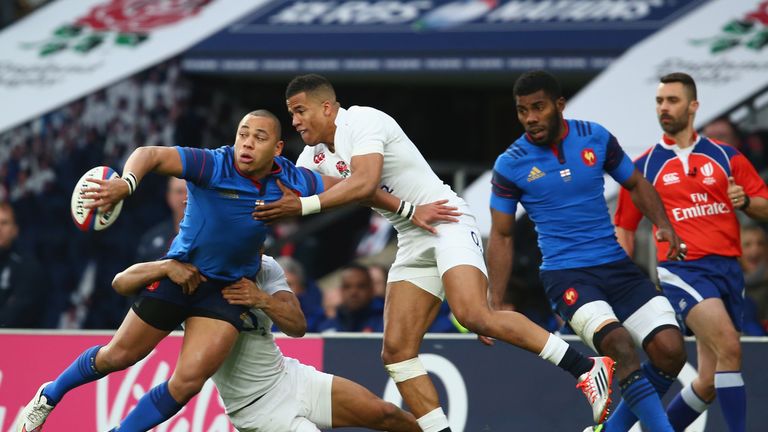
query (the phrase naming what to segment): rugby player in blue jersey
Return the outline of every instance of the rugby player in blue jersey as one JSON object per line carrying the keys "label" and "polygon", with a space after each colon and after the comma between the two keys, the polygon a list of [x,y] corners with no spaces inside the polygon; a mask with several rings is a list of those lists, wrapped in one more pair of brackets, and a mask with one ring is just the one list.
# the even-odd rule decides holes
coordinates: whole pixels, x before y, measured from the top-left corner
{"label": "rugby player in blue jersey", "polygon": [[[130,366],[148,355],[160,341],[184,321],[186,328],[183,344],[176,368],[170,379],[148,391],[116,429],[122,431],[146,431],[170,418],[197,393],[226,358],[240,331],[251,325],[247,307],[230,305],[222,296],[220,289],[242,278],[252,279],[261,269],[261,249],[268,227],[250,217],[255,202],[279,199],[283,193],[277,181],[301,195],[311,195],[324,190],[322,177],[297,167],[281,156],[280,123],[269,111],[259,110],[247,114],[239,124],[234,145],[211,150],[176,147],[139,147],[127,159],[121,179],[94,181],[95,186],[85,189],[86,197],[94,200],[90,207],[109,206],[129,196],[145,175],[151,172],[186,179],[188,186],[188,202],[180,230],[165,257],[197,267],[202,281],[194,292],[165,278],[143,289],[109,344],[87,349],[52,382],[43,384],[23,413],[17,427],[19,432],[40,431],[48,414],[69,390]],[[305,330],[297,327],[293,333],[299,337]]]}
{"label": "rugby player in blue jersey", "polygon": [[[110,206],[128,197],[148,172],[187,179],[188,202],[179,233],[165,256],[198,269],[200,279],[179,286],[166,277],[143,289],[109,344],[87,349],[52,382],[43,384],[21,414],[17,427],[18,432],[39,431],[50,412],[69,390],[131,366],[146,356],[170,332],[185,323],[184,341],[175,371],[170,379],[147,392],[116,429],[123,432],[146,431],[170,418],[199,391],[227,357],[240,331],[252,328],[254,320],[246,306],[230,305],[221,295],[222,288],[244,278],[251,279],[259,272],[262,260],[260,250],[267,232],[266,224],[251,217],[255,204],[278,200],[288,189],[302,196],[314,196],[336,181],[297,167],[280,155],[283,146],[279,120],[267,110],[258,110],[245,115],[239,124],[234,145],[211,150],[176,147],[141,147],[135,150],[125,164],[122,178],[105,181],[94,180],[95,186],[85,189],[86,197],[94,200],[90,207]],[[302,336],[306,327],[282,328],[289,335]]]}
{"label": "rugby player in blue jersey", "polygon": [[[512,271],[515,216],[518,203],[523,205],[535,224],[543,259],[540,276],[551,304],[585,342],[601,354],[615,359],[623,401],[648,429],[655,431],[673,431],[657,393],[664,394],[686,362],[682,334],[677,325],[674,311],[668,301],[629,258],[617,242],[604,196],[604,172],[609,174],[629,191],[637,207],[658,227],[657,237],[670,243],[669,258],[677,258],[684,250],[667,217],[657,193],[624,153],[615,137],[598,123],[563,119],[565,103],[557,79],[544,71],[534,71],[522,75],[513,86],[518,117],[526,132],[497,158],[494,168],[491,201],[492,225],[487,251],[492,307],[503,310],[503,297]],[[651,360],[641,365],[635,345],[641,345]],[[609,417],[605,430],[612,431]]]}

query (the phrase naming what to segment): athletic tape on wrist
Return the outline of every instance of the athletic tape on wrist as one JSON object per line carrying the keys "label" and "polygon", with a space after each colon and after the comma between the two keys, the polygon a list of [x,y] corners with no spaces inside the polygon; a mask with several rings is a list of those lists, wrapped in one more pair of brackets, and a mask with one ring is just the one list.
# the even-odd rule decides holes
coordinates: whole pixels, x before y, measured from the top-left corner
{"label": "athletic tape on wrist", "polygon": [[386,365],[384,366],[390,376],[394,381],[396,383],[402,382],[419,376],[428,374],[426,370],[418,357],[392,364]]}
{"label": "athletic tape on wrist", "polygon": [[321,205],[320,200],[318,195],[312,195],[307,197],[299,197],[301,205],[302,216],[321,212]]}
{"label": "athletic tape on wrist", "polygon": [[397,211],[397,214],[412,221],[415,211],[415,206],[411,203],[407,201],[401,200],[400,205]]}
{"label": "athletic tape on wrist", "polygon": [[120,178],[126,182],[129,188],[129,195],[132,195],[135,191],[138,185],[138,182],[136,176],[131,172],[127,172]]}

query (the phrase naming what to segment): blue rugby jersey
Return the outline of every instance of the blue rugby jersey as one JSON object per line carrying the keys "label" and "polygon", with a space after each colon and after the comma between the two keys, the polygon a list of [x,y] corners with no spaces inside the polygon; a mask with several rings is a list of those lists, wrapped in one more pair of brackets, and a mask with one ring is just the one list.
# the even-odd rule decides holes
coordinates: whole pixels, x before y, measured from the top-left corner
{"label": "blue rugby jersey", "polygon": [[604,171],[621,184],[633,174],[634,166],[615,138],[598,123],[575,120],[566,120],[566,137],[555,147],[534,145],[525,134],[512,144],[495,162],[492,183],[491,208],[509,214],[515,214],[518,202],[522,204],[536,225],[539,246],[543,256],[542,270],[554,270],[585,267],[616,261],[627,256],[616,240],[614,229],[604,197]]}
{"label": "blue rugby jersey", "polygon": [[234,164],[234,146],[225,146],[214,150],[177,147],[183,166],[182,178],[188,181],[188,201],[179,233],[171,244],[167,257],[195,265],[206,277],[228,281],[238,280],[242,277],[254,277],[261,267],[261,248],[269,228],[262,222],[254,220],[251,215],[257,200],[262,200],[267,203],[279,200],[283,194],[275,180],[279,179],[285,186],[304,197],[324,191],[321,176],[304,168],[299,168],[283,157],[275,157],[275,168],[272,173],[258,182],[240,174]]}

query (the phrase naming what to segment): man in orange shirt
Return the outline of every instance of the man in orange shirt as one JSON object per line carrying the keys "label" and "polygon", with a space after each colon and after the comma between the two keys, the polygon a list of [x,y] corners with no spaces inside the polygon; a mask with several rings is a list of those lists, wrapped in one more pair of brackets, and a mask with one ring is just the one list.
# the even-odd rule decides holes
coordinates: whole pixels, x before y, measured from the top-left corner
{"label": "man in orange shirt", "polygon": [[[753,219],[768,220],[768,189],[751,164],[738,150],[726,144],[697,134],[693,128],[694,118],[699,105],[694,79],[685,73],[672,73],[661,78],[656,97],[657,116],[664,133],[661,140],[635,161],[635,165],[657,189],[676,232],[687,245],[688,251],[684,261],[666,260],[667,244],[658,242],[658,275],[661,286],[676,311],[681,325],[696,334],[698,355],[698,377],[681,391],[668,407],[667,414],[676,431],[682,431],[698,417],[717,396],[730,432],[746,431],[746,396],[740,371],[741,361],[740,335],[744,303],[744,278],[737,259],[741,254],[740,233],[736,210],[742,211]],[[619,242],[630,255],[633,251],[634,234],[642,215],[635,207],[627,193],[621,191],[615,218]],[[617,408],[614,422],[631,425],[634,421]],[[628,430],[620,427],[607,426],[607,430]]]}

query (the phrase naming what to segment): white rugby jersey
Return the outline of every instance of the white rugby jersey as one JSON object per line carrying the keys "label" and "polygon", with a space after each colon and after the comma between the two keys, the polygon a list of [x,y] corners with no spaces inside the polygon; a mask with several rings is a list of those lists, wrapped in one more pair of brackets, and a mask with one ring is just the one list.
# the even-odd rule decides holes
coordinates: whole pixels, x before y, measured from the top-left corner
{"label": "white rugby jersey", "polygon": [[[284,357],[276,344],[271,330],[273,322],[261,309],[250,309],[251,317],[254,322],[254,329],[241,332],[230,354],[212,378],[224,402],[227,414],[233,412],[250,403],[270,390],[277,384],[284,374]],[[291,291],[287,283],[284,272],[278,263],[271,257],[263,255],[261,269],[256,278],[256,283],[262,290],[271,295],[279,291]]]}
{"label": "white rugby jersey", "polygon": [[[301,166],[328,176],[346,178],[351,174],[350,162],[353,156],[378,153],[383,155],[383,167],[380,188],[403,200],[419,205],[443,199],[449,200],[448,205],[460,206],[462,213],[468,213],[468,208],[463,200],[435,174],[417,148],[406,135],[394,119],[385,113],[370,107],[352,106],[348,109],[340,108],[335,120],[336,128],[334,140],[334,153],[330,152],[326,145],[306,146],[297,160],[296,166]],[[410,222],[394,213],[377,209],[400,233],[415,228]]]}

